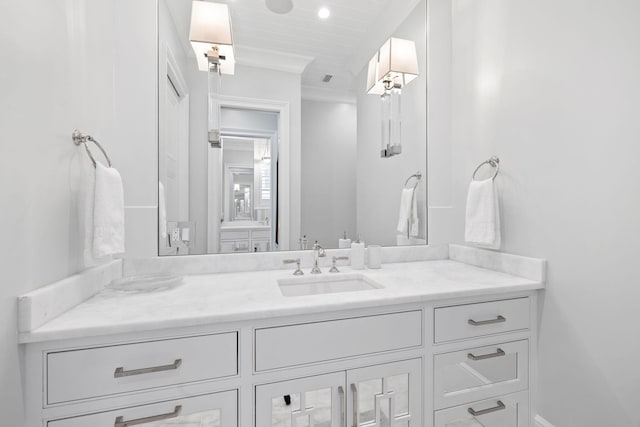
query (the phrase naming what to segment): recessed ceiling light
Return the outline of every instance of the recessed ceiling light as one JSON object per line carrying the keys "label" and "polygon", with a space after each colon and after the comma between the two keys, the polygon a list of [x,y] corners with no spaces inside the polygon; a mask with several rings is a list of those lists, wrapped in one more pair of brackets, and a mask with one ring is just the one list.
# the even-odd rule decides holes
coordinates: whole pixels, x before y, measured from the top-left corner
{"label": "recessed ceiling light", "polygon": [[328,8],[322,7],[318,12],[318,14],[319,18],[323,19],[327,19],[330,15],[330,11]]}

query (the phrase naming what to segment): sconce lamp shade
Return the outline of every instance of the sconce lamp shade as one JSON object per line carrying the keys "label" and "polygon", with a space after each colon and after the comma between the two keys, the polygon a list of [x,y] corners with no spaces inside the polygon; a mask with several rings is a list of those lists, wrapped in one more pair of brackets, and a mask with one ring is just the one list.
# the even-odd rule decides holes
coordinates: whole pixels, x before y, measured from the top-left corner
{"label": "sconce lamp shade", "polygon": [[209,68],[207,56],[207,52],[211,51],[213,46],[217,46],[220,59],[220,72],[223,74],[234,74],[234,67],[235,63],[233,49],[233,42],[231,20],[228,6],[224,4],[197,0],[192,2],[192,9],[190,33],[190,40],[196,56],[199,70],[207,72]]}
{"label": "sconce lamp shade", "polygon": [[[418,63],[415,42],[408,40],[396,38],[390,38],[383,45],[380,50],[369,63],[367,90],[368,94],[383,94],[385,90],[389,90],[393,88],[400,89],[418,76]],[[374,63],[377,57],[377,64]]]}
{"label": "sconce lamp shade", "polygon": [[368,68],[367,79],[367,93],[381,95],[385,93],[384,82],[379,77],[379,61],[378,63],[379,52],[376,52],[369,62]]}

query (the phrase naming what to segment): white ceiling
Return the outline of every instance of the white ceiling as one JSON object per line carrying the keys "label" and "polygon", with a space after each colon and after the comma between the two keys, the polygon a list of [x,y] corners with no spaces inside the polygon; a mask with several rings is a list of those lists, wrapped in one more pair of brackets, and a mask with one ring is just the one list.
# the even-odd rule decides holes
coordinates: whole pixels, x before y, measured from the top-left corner
{"label": "white ceiling", "polygon": [[[345,92],[354,91],[353,77],[361,71],[375,51],[392,32],[409,14],[420,0],[294,0],[294,9],[286,15],[279,15],[268,10],[263,0],[217,0],[229,5],[231,11],[236,62],[240,64],[302,72],[302,86]],[[190,0],[166,0],[178,31],[188,47],[188,39],[191,4]],[[327,7],[332,15],[326,20],[319,19],[317,13],[320,7]],[[334,76],[329,83],[323,83],[322,79],[327,73]]]}

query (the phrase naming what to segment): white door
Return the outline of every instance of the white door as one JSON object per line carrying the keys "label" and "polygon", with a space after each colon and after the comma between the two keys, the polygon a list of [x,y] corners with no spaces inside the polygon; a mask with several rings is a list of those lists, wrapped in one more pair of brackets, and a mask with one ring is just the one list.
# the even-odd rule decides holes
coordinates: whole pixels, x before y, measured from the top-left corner
{"label": "white door", "polygon": [[347,372],[348,401],[347,410],[347,425],[355,427],[422,427],[422,358],[403,361],[351,370]]}
{"label": "white door", "polygon": [[345,372],[334,373],[256,386],[256,427],[343,427],[345,397],[344,392]]}

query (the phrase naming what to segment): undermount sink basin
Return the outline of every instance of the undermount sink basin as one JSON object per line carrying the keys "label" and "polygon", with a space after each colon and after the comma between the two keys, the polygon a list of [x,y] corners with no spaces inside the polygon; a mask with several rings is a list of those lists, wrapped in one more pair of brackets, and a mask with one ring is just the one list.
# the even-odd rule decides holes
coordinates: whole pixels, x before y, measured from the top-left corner
{"label": "undermount sink basin", "polygon": [[282,295],[288,297],[350,292],[370,290],[383,288],[384,287],[360,274],[338,274],[330,276],[326,275],[318,277],[300,277],[281,279],[277,280]]}

